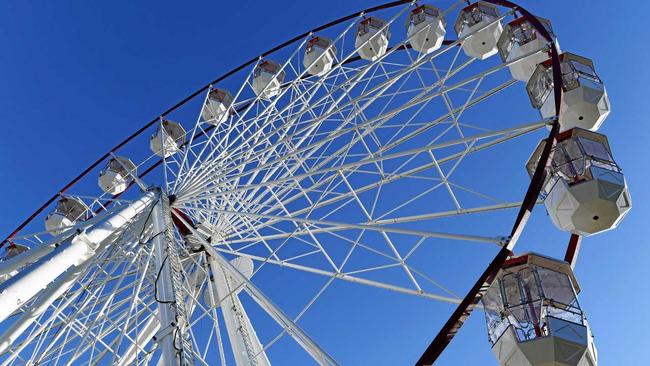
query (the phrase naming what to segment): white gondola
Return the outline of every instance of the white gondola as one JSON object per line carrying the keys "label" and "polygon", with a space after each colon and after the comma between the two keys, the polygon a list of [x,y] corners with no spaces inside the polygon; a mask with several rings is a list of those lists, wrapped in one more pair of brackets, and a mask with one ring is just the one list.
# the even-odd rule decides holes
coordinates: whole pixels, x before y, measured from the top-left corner
{"label": "white gondola", "polygon": [[129,159],[122,157],[116,157],[111,159],[100,173],[98,183],[101,189],[106,193],[115,195],[124,192],[133,181],[133,176],[137,176],[137,168]]}
{"label": "white gondola", "polygon": [[[581,235],[588,235],[608,230],[616,227],[630,209],[632,205],[625,178],[620,168],[613,160],[610,147],[606,136],[580,128],[575,128],[559,134],[553,153],[553,160],[547,168],[547,176],[542,193],[546,208],[553,223],[561,230]],[[545,144],[543,139],[527,163],[527,171],[532,175]]]}
{"label": "white gondola", "polygon": [[63,197],[58,201],[54,210],[46,216],[45,223],[46,230],[53,235],[57,235],[80,220],[84,219],[88,208],[84,202],[80,199],[72,197]]}
{"label": "white gondola", "polygon": [[413,48],[421,53],[430,53],[440,48],[443,42],[446,31],[445,27],[446,23],[441,11],[432,5],[424,4],[413,9],[409,14],[407,24],[407,33],[410,43]]}
{"label": "white gondola", "polygon": [[201,112],[201,115],[204,121],[215,126],[226,121],[232,113],[232,106],[234,99],[232,95],[228,91],[215,88],[208,93],[208,97],[204,106]]}
{"label": "white gondola", "polygon": [[597,366],[597,353],[589,325],[577,299],[580,288],[572,270],[568,263],[536,254],[528,253],[508,260],[498,274],[491,286],[481,300],[485,312],[489,339],[500,365],[507,366]]}
{"label": "white gondola", "polygon": [[281,90],[281,86],[284,81],[285,75],[284,71],[282,69],[281,65],[269,60],[262,60],[254,70],[253,76],[252,87],[256,95],[263,99],[267,100],[279,94]]}
{"label": "white gondola", "polygon": [[[539,63],[544,62],[549,56],[548,50],[549,46],[549,41],[523,16],[512,21],[505,26],[497,43],[497,47],[499,51],[502,61],[506,62],[517,61],[509,65],[509,69],[514,79],[525,82],[529,80]],[[552,29],[550,21],[544,18],[536,17],[549,33],[559,50],[559,45]]]}
{"label": "white gondola", "polygon": [[[0,263],[7,261],[18,255],[28,251],[30,249],[27,246],[14,243],[9,244],[4,251],[4,256],[1,258]],[[12,270],[10,271],[6,271],[0,274],[0,283],[2,283],[19,273],[19,270]]]}
{"label": "white gondola", "polygon": [[[610,112],[610,103],[603,83],[595,71],[592,60],[567,52],[560,55],[563,94],[561,100],[561,106],[559,119],[562,131],[578,127],[594,131],[598,130]],[[550,59],[538,65],[527,85],[528,95],[534,107],[540,110],[541,115],[545,118],[551,118],[555,116],[555,99],[553,91],[553,80],[552,63]]]}
{"label": "white gondola", "polygon": [[166,158],[170,157],[179,151],[185,141],[186,132],[180,124],[176,122],[168,120],[163,120],[158,126],[155,132],[150,139],[150,149],[155,155]]}
{"label": "white gondola", "polygon": [[[29,250],[29,247],[22,245],[14,243],[6,247],[5,254],[2,261],[7,260],[8,260],[20,254]],[[0,278],[0,282],[1,282],[5,279]]]}
{"label": "white gondola", "polygon": [[330,71],[336,58],[336,48],[330,39],[317,36],[310,39],[307,43],[303,60],[303,65],[307,70],[310,75],[321,76]]}
{"label": "white gondola", "polygon": [[498,9],[495,5],[482,1],[478,1],[461,10],[454,27],[458,37],[462,38],[466,37],[461,44],[466,55],[483,60],[497,53],[497,42],[503,30],[503,27],[500,21],[495,21],[499,15]]}
{"label": "white gondola", "polygon": [[357,28],[357,32],[355,40],[355,46],[358,50],[359,56],[363,59],[369,61],[375,61],[387,52],[390,36],[390,31],[386,22],[380,18],[372,17],[367,17],[360,22]]}

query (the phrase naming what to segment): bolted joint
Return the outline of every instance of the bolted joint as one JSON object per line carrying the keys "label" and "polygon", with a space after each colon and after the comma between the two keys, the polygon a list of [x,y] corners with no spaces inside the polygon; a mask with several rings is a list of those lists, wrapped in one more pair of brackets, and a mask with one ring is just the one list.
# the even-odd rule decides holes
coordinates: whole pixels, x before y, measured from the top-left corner
{"label": "bolted joint", "polygon": [[507,247],[510,242],[512,238],[512,236],[508,235],[510,236],[504,236],[498,237],[499,241],[498,245],[501,247]]}

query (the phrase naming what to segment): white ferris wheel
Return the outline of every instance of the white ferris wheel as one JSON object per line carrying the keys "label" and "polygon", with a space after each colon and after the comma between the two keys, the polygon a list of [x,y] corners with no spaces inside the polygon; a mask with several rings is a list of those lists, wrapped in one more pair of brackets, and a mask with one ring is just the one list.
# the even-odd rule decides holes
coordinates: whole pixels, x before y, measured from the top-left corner
{"label": "white ferris wheel", "polygon": [[[146,124],[92,164],[50,199],[2,242],[5,250],[0,267],[0,365],[154,364],[161,365],[193,365],[348,364],[334,350],[361,337],[335,321],[338,311],[352,311],[356,292],[370,299],[355,314],[361,316],[369,302],[386,303],[398,313],[408,313],[412,306],[432,306],[442,321],[427,339],[414,342],[426,346],[417,365],[432,365],[474,309],[486,314],[490,345],[501,365],[596,365],[597,355],[587,320],[576,298],[580,288],[572,270],[581,237],[614,228],[632,206],[626,184],[605,136],[596,132],[611,110],[605,88],[590,59],[561,50],[551,23],[506,0],[481,1],[391,2],[344,17],[296,37],[224,74]],[[514,249],[534,206],[543,205],[556,228],[572,233],[565,259],[555,259],[536,253],[519,254]],[[397,350],[374,349],[389,359]]]}

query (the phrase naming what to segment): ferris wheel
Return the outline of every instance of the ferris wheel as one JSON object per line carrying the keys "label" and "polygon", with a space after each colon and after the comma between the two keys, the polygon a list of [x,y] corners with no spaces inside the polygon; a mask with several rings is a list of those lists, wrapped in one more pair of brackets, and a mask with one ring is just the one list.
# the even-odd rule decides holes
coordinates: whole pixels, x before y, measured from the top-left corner
{"label": "ferris wheel", "polygon": [[[29,217],[1,243],[6,248],[0,266],[0,365],[121,364],[189,365],[356,364],[341,357],[341,350],[373,334],[358,334],[359,326],[339,316],[361,317],[384,304],[392,313],[372,320],[384,324],[425,306],[440,319],[439,330],[426,326],[428,338],[413,343],[423,346],[413,360],[419,365],[432,365],[475,308],[485,313],[489,344],[501,365],[597,365],[597,355],[587,318],[576,298],[580,288],[572,270],[581,238],[615,228],[632,206],[622,169],[616,164],[607,137],[596,132],[611,111],[607,93],[591,59],[562,51],[550,22],[507,0],[479,1],[391,2],[338,19],[287,41],[219,77],[146,124],[92,164]],[[558,260],[538,253],[516,253],[515,247],[535,206],[544,206],[553,225],[571,235],[566,257]],[[373,349],[389,359],[395,350]]]}

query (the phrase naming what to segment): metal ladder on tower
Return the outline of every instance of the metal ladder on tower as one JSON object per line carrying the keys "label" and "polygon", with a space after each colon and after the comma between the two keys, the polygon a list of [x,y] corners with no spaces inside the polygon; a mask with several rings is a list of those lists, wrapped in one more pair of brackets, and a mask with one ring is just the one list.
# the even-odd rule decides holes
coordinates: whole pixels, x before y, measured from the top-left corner
{"label": "metal ladder on tower", "polygon": [[[251,341],[250,336],[245,325],[245,320],[242,311],[239,306],[239,301],[234,299],[233,298],[232,305],[232,309],[237,317],[237,321],[239,325],[238,329],[242,336],[243,342],[251,365],[254,366],[258,364],[254,350]],[[224,272],[224,276],[227,288],[230,296],[236,297],[236,291],[233,291],[231,283],[231,279],[229,275]]]}
{"label": "metal ladder on tower", "polygon": [[171,211],[168,197],[161,193],[161,201],[163,213],[165,229],[164,239],[166,244],[165,248],[167,256],[167,261],[169,265],[172,287],[174,298],[174,307],[176,314],[176,331],[174,337],[174,341],[179,340],[181,344],[179,358],[182,366],[189,366],[194,365],[194,360],[191,339],[185,335],[189,325],[189,321],[185,304],[183,288],[183,272],[179,254],[176,246],[172,229]]}

